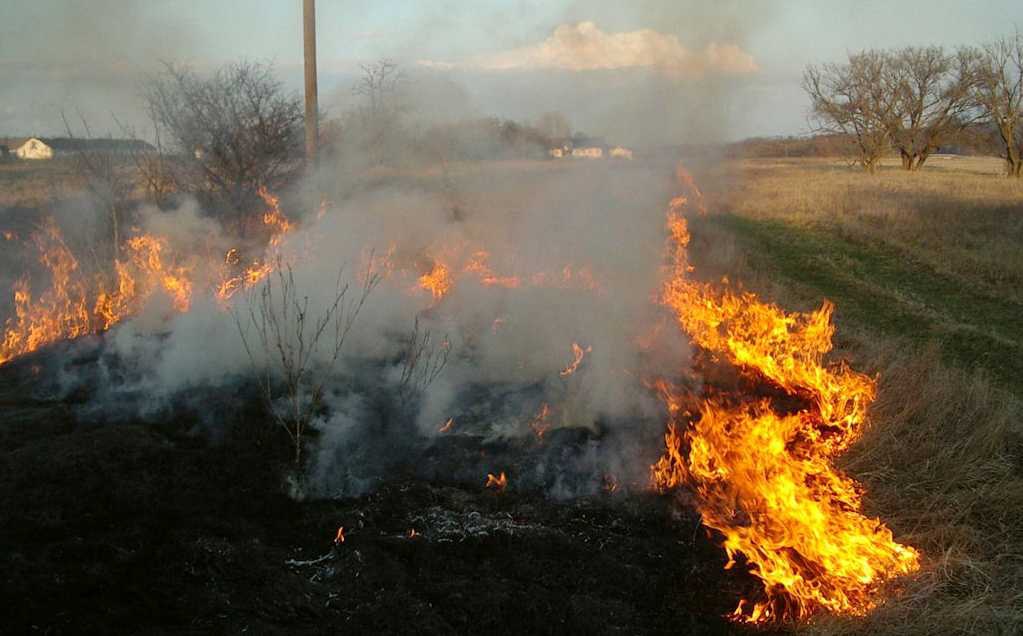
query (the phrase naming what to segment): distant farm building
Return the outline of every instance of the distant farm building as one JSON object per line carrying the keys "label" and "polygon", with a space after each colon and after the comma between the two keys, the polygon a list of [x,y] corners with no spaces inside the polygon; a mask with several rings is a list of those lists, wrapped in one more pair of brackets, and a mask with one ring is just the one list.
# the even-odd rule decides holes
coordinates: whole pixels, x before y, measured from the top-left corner
{"label": "distant farm building", "polygon": [[53,147],[38,138],[32,137],[19,140],[9,140],[5,143],[15,156],[20,159],[52,159],[55,153]]}
{"label": "distant farm building", "polygon": [[599,146],[588,146],[582,147],[573,148],[572,153],[572,157],[579,158],[598,159],[604,157],[604,149]]}
{"label": "distant farm building", "polygon": [[601,139],[581,136],[576,136],[550,148],[548,153],[551,158],[562,158],[569,157],[585,159],[600,159],[604,158],[633,159],[633,151],[622,146],[610,146]]}
{"label": "distant farm building", "polygon": [[20,159],[31,160],[46,160],[63,155],[72,155],[85,152],[108,154],[125,155],[154,152],[154,147],[144,141],[124,139],[92,139],[28,137],[28,138],[9,139],[0,141],[0,145],[6,146],[13,155]]}
{"label": "distant farm building", "polygon": [[629,149],[625,148],[621,146],[616,146],[609,151],[609,155],[611,158],[633,160],[633,151]]}

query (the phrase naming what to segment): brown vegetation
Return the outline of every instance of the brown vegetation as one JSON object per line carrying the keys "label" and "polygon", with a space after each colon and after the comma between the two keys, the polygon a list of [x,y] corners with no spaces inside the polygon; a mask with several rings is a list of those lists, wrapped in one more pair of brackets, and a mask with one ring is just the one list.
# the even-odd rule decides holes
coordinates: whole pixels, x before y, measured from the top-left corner
{"label": "brown vegetation", "polygon": [[838,354],[879,375],[879,394],[872,410],[872,427],[844,459],[844,468],[866,486],[868,510],[894,529],[897,538],[921,550],[923,571],[890,590],[890,600],[865,617],[824,617],[805,627],[811,632],[879,634],[1018,633],[1023,626],[1020,599],[1023,595],[1023,387],[1011,366],[1023,352],[1023,336],[1017,319],[1023,309],[1023,190],[1018,182],[998,179],[998,160],[955,159],[911,177],[892,165],[870,179],[834,161],[749,161],[735,164],[707,179],[722,212],[693,226],[696,263],[741,282],[787,307],[811,307],[827,296],[837,302]]}

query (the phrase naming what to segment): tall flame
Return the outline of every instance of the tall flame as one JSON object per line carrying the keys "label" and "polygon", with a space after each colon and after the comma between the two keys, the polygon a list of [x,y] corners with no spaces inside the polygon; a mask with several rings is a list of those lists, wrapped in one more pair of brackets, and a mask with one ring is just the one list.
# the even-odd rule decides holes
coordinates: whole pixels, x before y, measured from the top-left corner
{"label": "tall flame", "polygon": [[[187,312],[191,306],[199,262],[195,254],[182,258],[174,252],[169,241],[163,237],[139,233],[127,239],[121,247],[121,258],[115,259],[110,272],[88,275],[82,272],[78,262],[66,244],[56,223],[50,218],[30,238],[38,256],[38,261],[49,274],[50,286],[38,296],[33,295],[27,276],[18,280],[13,287],[14,315],[6,320],[0,333],[0,364],[54,342],[106,330],[136,313],[155,292],[161,291],[169,298],[172,308],[178,312]],[[265,258],[241,268],[238,250],[229,251],[221,270],[241,270],[230,276],[224,276],[213,292],[216,298],[224,302],[237,291],[257,284],[273,271],[273,255],[278,253],[284,235],[293,230],[293,224],[280,212],[278,198],[262,188],[260,194],[267,206],[262,222],[271,231]]]}
{"label": "tall flame", "polygon": [[[833,306],[827,302],[809,314],[791,313],[758,300],[756,296],[691,280],[687,251],[689,234],[683,213],[690,202],[682,195],[671,201],[668,213],[668,276],[662,291],[662,302],[674,311],[678,323],[694,343],[731,363],[749,378],[771,385],[806,404],[802,411],[776,413],[770,399],[746,399],[736,394],[697,399],[662,381],[656,384],[670,412],[665,454],[652,468],[652,483],[661,491],[683,485],[693,489],[704,524],[722,533],[731,568],[740,556],[763,584],[761,598],[741,601],[735,611],[735,619],[756,623],[782,619],[804,619],[819,610],[861,614],[874,606],[873,592],[883,580],[918,569],[918,551],[894,541],[891,531],[881,522],[861,514],[861,487],[831,464],[833,459],[859,437],[876,390],[874,380],[841,364],[825,364],[823,358],[831,349]],[[686,189],[702,212],[702,198],[694,185]],[[692,184],[692,178],[680,166],[679,179],[683,186]],[[700,411],[698,419],[691,423],[688,406]]]}
{"label": "tall flame", "polygon": [[90,332],[93,322],[88,301],[87,289],[82,280],[78,262],[65,243],[59,229],[54,221],[48,220],[31,238],[39,254],[39,261],[51,276],[50,288],[37,298],[33,298],[28,280],[24,277],[16,282],[13,290],[14,316],[6,321],[0,346],[0,364],[50,343],[63,339],[79,337]]}

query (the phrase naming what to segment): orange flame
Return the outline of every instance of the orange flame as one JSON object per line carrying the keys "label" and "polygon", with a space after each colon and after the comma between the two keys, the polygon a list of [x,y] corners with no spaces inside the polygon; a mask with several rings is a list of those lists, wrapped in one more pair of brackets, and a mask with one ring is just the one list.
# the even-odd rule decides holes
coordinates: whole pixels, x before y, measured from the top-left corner
{"label": "orange flame", "polygon": [[279,246],[284,236],[292,231],[293,225],[281,212],[279,204],[279,197],[268,191],[265,186],[260,186],[257,193],[266,205],[268,209],[264,212],[263,219],[263,223],[272,231],[270,242],[271,247],[275,248]]}
{"label": "orange flame", "polygon": [[592,346],[589,346],[585,349],[573,341],[572,346],[574,360],[565,369],[561,370],[560,374],[563,378],[574,374],[580,365],[586,353],[592,352]]}
{"label": "orange flame", "polygon": [[345,535],[345,530],[343,526],[339,527],[335,536],[334,541],[335,545],[339,545],[344,543],[346,538]]}
{"label": "orange flame", "polygon": [[542,439],[547,430],[549,429],[549,425],[546,421],[550,413],[550,408],[548,403],[544,402],[532,420],[529,425],[538,438]]}
{"label": "orange flame", "polygon": [[435,262],[432,270],[418,279],[418,283],[421,288],[430,292],[435,302],[439,301],[449,292],[452,287],[452,283],[450,271],[444,263],[439,260]]}
{"label": "orange flame", "polygon": [[[241,257],[239,251],[235,248],[230,249],[224,257],[224,272],[221,276],[221,280],[213,294],[223,307],[240,290],[249,289],[257,285],[273,272],[275,257],[279,254],[284,237],[294,229],[294,224],[281,213],[278,197],[261,185],[257,193],[267,207],[263,215],[263,223],[271,232],[266,254],[262,260],[256,260],[238,272]],[[326,209],[326,202],[323,201],[317,218],[321,218]]]}
{"label": "orange flame", "polygon": [[491,488],[501,492],[508,486],[508,479],[505,473],[501,472],[498,476],[488,473],[485,488]]}
{"label": "orange flame", "polygon": [[437,431],[441,433],[446,433],[452,430],[455,422],[453,418],[449,418]]}
{"label": "orange flame", "polygon": [[[840,364],[826,365],[822,359],[831,348],[833,307],[829,302],[810,314],[789,313],[758,300],[753,294],[720,290],[686,278],[691,269],[686,252],[689,236],[683,212],[689,201],[683,196],[672,200],[668,211],[669,255],[668,278],[663,287],[663,302],[674,311],[679,325],[699,346],[726,359],[748,377],[768,383],[807,403],[810,408],[794,413],[775,414],[769,399],[743,403],[742,396],[718,396],[698,401],[700,417],[692,424],[683,405],[695,401],[663,381],[656,384],[669,412],[665,454],[652,468],[652,484],[662,491],[685,484],[695,492],[704,524],[722,533],[730,568],[740,555],[763,585],[761,599],[741,601],[732,616],[738,620],[757,623],[781,619],[805,619],[818,610],[861,614],[874,606],[872,595],[880,581],[918,569],[918,551],[895,542],[889,528],[861,513],[861,487],[834,467],[831,460],[858,438],[875,392],[875,381]],[[682,168],[678,178],[703,211],[702,197]]]}
{"label": "orange flame", "polygon": [[87,291],[79,271],[79,264],[66,245],[55,221],[49,220],[31,237],[39,254],[39,262],[50,272],[51,284],[49,289],[34,300],[27,279],[23,278],[16,282],[13,289],[15,315],[6,321],[0,346],[0,364],[58,340],[78,337],[89,333],[93,326],[92,316],[88,308]]}
{"label": "orange flame", "polygon": [[[195,256],[179,259],[166,238],[147,234],[138,234],[126,240],[121,247],[121,258],[115,259],[110,272],[88,276],[82,273],[78,262],[66,244],[56,223],[52,219],[46,221],[31,238],[40,263],[49,274],[50,282],[48,289],[37,296],[32,293],[27,276],[19,279],[13,287],[14,315],[6,320],[0,333],[0,364],[54,342],[106,330],[139,311],[146,301],[157,291],[165,292],[176,312],[187,312],[192,304],[198,260]],[[273,271],[272,258],[252,264],[233,276],[224,277],[214,290],[215,297],[224,302],[238,290],[255,285]],[[269,251],[275,251],[283,236],[294,227],[280,212],[277,198],[263,189],[261,193],[269,208],[262,219],[272,230]],[[241,260],[238,250],[230,250],[225,257],[223,268],[236,268]]]}

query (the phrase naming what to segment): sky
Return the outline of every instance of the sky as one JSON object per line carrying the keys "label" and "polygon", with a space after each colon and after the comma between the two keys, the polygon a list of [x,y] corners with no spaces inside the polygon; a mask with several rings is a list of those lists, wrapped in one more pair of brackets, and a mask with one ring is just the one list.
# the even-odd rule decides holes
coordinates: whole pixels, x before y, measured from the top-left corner
{"label": "sky", "polygon": [[[352,106],[351,84],[361,64],[388,57],[406,70],[414,107],[426,117],[497,116],[529,121],[548,111],[564,112],[575,128],[625,143],[713,141],[807,132],[806,101],[800,87],[801,72],[808,63],[839,61],[851,50],[930,44],[976,44],[1009,34],[1023,22],[1023,4],[1017,0],[896,2],[819,0],[690,2],[675,0],[635,0],[628,2],[533,0],[476,0],[388,1],[318,0],[317,11],[321,101],[332,115]],[[272,62],[290,89],[301,90],[301,0],[3,0],[0,5],[0,135],[52,134],[62,129],[60,112],[83,114],[97,131],[116,133],[114,120],[144,128],[138,80],[157,71],[161,61],[186,63],[202,71],[241,58]]]}

